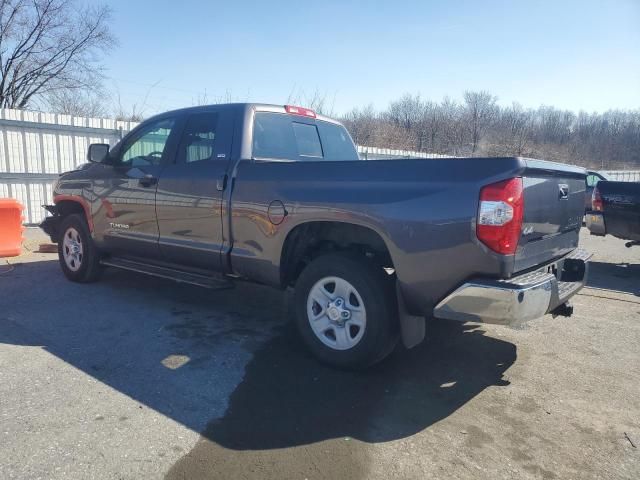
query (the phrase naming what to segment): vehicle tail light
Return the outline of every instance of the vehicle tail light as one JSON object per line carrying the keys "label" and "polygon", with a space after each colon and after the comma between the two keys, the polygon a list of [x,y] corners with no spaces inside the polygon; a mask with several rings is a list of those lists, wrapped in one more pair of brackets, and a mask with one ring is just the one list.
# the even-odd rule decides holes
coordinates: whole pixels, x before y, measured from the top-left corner
{"label": "vehicle tail light", "polygon": [[481,189],[476,232],[478,239],[492,250],[500,254],[506,255],[515,254],[521,233],[524,208],[523,187],[522,178],[518,177],[485,186]]}
{"label": "vehicle tail light", "polygon": [[299,115],[312,118],[316,118],[316,114],[313,110],[301,107],[293,106],[289,105],[285,105],[285,109],[287,113],[297,115]]}
{"label": "vehicle tail light", "polygon": [[601,195],[597,187],[593,188],[591,204],[592,202],[592,210],[595,211],[603,211],[603,203]]}

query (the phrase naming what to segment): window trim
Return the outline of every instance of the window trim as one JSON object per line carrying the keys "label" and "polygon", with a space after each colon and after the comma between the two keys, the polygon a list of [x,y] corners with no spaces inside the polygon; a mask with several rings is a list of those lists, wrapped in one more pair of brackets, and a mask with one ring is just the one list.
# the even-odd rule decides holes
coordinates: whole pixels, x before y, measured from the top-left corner
{"label": "window trim", "polygon": [[146,166],[147,167],[153,167],[162,166],[168,163],[168,159],[175,158],[175,148],[172,141],[178,132],[182,130],[182,116],[178,115],[173,115],[169,116],[164,116],[160,118],[152,118],[142,123],[128,135],[124,138],[122,142],[118,147],[116,154],[110,163],[117,168],[129,168],[140,167],[129,164],[125,164],[122,160],[124,155],[132,145],[149,132],[158,123],[168,120],[173,120],[173,124],[165,145],[162,156],[159,163]]}
{"label": "window trim", "polygon": [[[297,119],[291,122],[292,127],[294,135],[294,139],[296,140],[296,145],[298,152],[298,157],[304,157],[304,161],[311,161],[309,159],[314,159],[325,160],[324,149],[318,128],[315,123],[302,122],[298,122]],[[300,147],[298,142],[298,138],[296,134],[296,124],[309,126],[313,127],[316,134],[317,139],[320,150],[320,156],[314,155],[308,155],[300,153]]]}
{"label": "window trim", "polygon": [[322,157],[305,156],[299,154],[292,158],[281,158],[255,155],[254,144],[256,134],[255,125],[257,115],[262,114],[267,114],[280,115],[288,117],[293,117],[285,112],[279,112],[264,110],[254,110],[248,120],[251,121],[249,141],[247,147],[250,148],[251,156],[246,160],[265,162],[330,162],[353,161],[363,161],[358,157],[357,148],[349,134],[349,136],[357,158],[352,160],[343,159],[328,159],[326,156],[326,149],[324,145],[322,136],[318,127],[318,123],[321,122],[346,129],[341,123],[319,118],[314,119],[305,117],[295,117],[290,119],[294,123],[308,124],[316,127],[320,144],[322,151]]}
{"label": "window trim", "polygon": [[[229,161],[227,153],[224,158],[217,158],[222,141],[220,125],[221,127],[221,112],[216,110],[208,110],[204,111],[187,113],[183,117],[179,135],[176,140],[176,144],[174,156],[174,163],[177,165],[182,165],[199,164],[202,162],[213,162],[218,161],[225,162]],[[188,125],[189,118],[199,115],[216,115],[216,120],[214,144],[212,155],[210,158],[192,162],[186,162],[186,155],[181,159],[181,149],[184,135]]]}

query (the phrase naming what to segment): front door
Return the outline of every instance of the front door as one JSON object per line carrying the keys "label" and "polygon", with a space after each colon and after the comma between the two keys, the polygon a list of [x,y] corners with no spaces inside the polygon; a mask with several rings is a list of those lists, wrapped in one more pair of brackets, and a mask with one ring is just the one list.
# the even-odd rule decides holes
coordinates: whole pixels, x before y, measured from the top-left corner
{"label": "front door", "polygon": [[159,230],[157,221],[155,201],[158,179],[164,166],[172,157],[171,139],[175,134],[176,118],[168,117],[142,125],[111,154],[108,162],[103,165],[103,172],[94,182],[95,201],[101,202],[94,220],[97,243],[105,250],[126,255],[156,258],[161,256],[158,245]]}
{"label": "front door", "polygon": [[221,269],[221,252],[224,241],[222,222],[223,197],[226,186],[226,177],[230,154],[233,123],[232,112],[228,110],[217,110],[213,109],[187,115],[177,147],[175,163],[167,165],[159,179],[156,201],[158,219],[160,249],[165,260],[183,265],[216,271]]}

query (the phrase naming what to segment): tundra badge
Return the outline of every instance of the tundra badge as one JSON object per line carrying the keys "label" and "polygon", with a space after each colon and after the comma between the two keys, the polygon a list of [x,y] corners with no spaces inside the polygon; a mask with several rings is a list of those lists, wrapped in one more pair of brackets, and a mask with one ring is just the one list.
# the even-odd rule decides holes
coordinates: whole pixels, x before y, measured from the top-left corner
{"label": "tundra badge", "polygon": [[110,224],[109,222],[110,227],[116,229],[129,229],[130,227],[128,224],[124,224],[111,222]]}

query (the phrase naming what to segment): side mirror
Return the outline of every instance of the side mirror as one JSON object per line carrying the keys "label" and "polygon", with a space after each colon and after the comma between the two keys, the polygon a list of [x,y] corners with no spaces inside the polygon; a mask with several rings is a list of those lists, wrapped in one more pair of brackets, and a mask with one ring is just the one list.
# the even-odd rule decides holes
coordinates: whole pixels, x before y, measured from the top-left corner
{"label": "side mirror", "polygon": [[102,163],[107,157],[109,152],[110,146],[107,144],[91,144],[88,149],[87,160],[90,162],[98,163]]}

